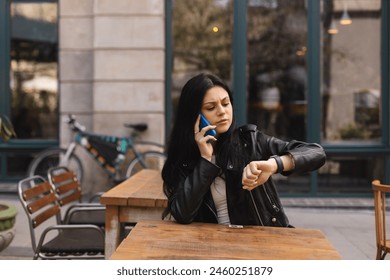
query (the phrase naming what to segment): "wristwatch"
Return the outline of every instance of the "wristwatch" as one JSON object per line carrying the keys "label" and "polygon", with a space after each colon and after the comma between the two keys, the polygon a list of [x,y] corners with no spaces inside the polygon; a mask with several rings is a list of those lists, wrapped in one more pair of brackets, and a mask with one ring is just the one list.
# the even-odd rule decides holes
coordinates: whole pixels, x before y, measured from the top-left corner
{"label": "wristwatch", "polygon": [[283,161],[281,160],[280,156],[276,155],[274,155],[269,158],[274,158],[277,164],[277,169],[276,173],[281,173],[284,169]]}

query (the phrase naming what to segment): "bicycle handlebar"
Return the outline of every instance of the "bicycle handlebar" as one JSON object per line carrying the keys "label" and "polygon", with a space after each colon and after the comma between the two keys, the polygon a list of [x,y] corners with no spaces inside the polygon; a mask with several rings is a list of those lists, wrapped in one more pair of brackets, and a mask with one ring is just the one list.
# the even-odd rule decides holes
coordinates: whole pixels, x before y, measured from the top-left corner
{"label": "bicycle handlebar", "polygon": [[73,131],[84,131],[86,130],[85,126],[84,126],[77,122],[77,121],[74,115],[68,114],[68,120],[67,118],[66,122],[70,127]]}
{"label": "bicycle handlebar", "polygon": [[146,123],[131,124],[127,123],[123,125],[126,126],[124,127],[131,128],[137,131],[142,132],[146,130],[147,130],[148,126]]}
{"label": "bicycle handlebar", "polygon": [[[86,127],[77,122],[77,121],[74,115],[70,114],[68,114],[68,118],[64,121],[70,126],[71,130],[76,132],[79,131],[85,131],[86,129]],[[131,124],[127,123],[123,125],[128,128],[134,129],[135,131],[142,132],[146,130],[147,130],[148,126],[146,123]]]}

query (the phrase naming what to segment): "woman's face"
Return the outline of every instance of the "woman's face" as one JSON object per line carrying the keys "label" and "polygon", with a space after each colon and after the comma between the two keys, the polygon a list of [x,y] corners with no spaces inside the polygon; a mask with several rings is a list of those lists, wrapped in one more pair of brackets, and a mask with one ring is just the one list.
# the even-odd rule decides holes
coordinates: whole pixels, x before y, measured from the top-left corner
{"label": "woman's face", "polygon": [[201,110],[202,113],[205,117],[212,125],[216,125],[216,129],[217,134],[221,134],[226,132],[230,127],[232,123],[233,115],[233,110],[231,102],[228,94],[226,90],[219,86],[215,86],[207,91],[203,99]]}

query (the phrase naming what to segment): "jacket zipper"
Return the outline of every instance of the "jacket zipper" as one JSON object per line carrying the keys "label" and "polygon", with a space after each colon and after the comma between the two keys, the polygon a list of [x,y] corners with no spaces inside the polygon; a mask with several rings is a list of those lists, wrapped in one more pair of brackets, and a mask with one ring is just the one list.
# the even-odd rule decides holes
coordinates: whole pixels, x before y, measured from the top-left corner
{"label": "jacket zipper", "polygon": [[264,225],[264,224],[262,220],[256,204],[253,197],[252,192],[249,192],[251,197],[252,202],[256,211],[256,213],[260,222],[263,227]]}
{"label": "jacket zipper", "polygon": [[273,208],[277,213],[278,211],[279,213],[280,209],[273,200],[273,198],[272,200],[270,195],[269,195],[265,185],[263,183],[262,187],[265,193]]}

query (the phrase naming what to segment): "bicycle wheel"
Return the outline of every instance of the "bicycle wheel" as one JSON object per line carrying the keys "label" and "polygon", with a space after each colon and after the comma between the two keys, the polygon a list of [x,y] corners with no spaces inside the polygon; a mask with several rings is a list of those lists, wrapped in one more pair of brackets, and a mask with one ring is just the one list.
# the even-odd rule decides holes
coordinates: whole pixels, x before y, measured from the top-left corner
{"label": "bicycle wheel", "polygon": [[137,157],[132,160],[129,164],[126,171],[126,178],[128,178],[133,175],[139,171],[143,169],[152,169],[161,171],[165,162],[167,156],[163,153],[152,151],[150,151],[140,154],[140,157]]}
{"label": "bicycle wheel", "polygon": [[66,150],[59,148],[45,150],[39,153],[32,161],[29,166],[28,171],[28,176],[39,175],[44,176],[42,177],[47,178],[47,173],[48,169],[52,167],[56,167],[60,165],[65,166],[74,171],[77,175],[78,179],[81,184],[83,176],[83,169],[81,161],[77,155],[73,154],[70,157],[67,162],[61,163],[61,158],[65,157]]}

